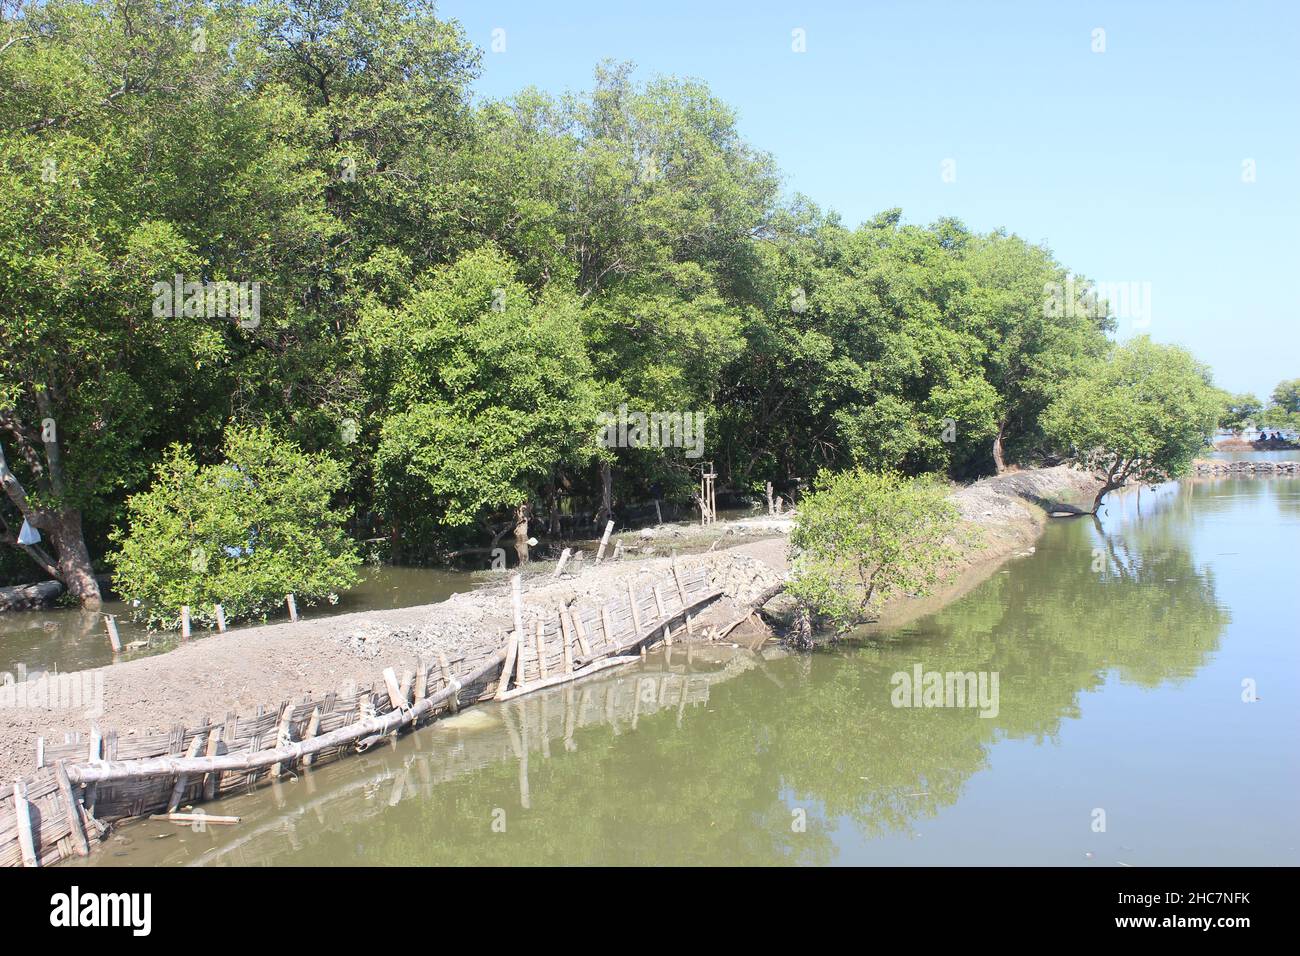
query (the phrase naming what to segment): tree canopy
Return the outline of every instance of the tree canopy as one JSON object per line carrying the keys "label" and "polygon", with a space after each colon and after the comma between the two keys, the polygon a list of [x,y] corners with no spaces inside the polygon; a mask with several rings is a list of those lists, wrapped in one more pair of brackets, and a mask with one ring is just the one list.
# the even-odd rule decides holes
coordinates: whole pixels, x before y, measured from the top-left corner
{"label": "tree canopy", "polygon": [[[251,425],[342,465],[352,535],[388,542],[392,559],[428,560],[514,532],[517,556],[527,559],[531,521],[593,520],[652,493],[688,506],[702,461],[675,447],[596,447],[599,414],[618,408],[700,414],[720,491],[747,494],[830,470],[859,468],[967,479],[1065,450],[1075,436],[1047,429],[1048,412],[1103,362],[1113,324],[1104,301],[1062,310],[1056,290],[1073,276],[1047,249],[1000,230],[982,235],[953,219],[910,224],[893,208],[854,228],[801,195],[785,196],[773,158],[740,136],[736,113],[697,79],[637,75],[631,64],[599,63],[590,91],[556,95],[529,88],[503,100],[474,100],[480,51],[427,0],[28,0],[0,6],[0,544],[0,576],[21,580],[38,565],[92,605],[110,535],[129,519],[126,500],[151,485],[175,442],[190,448],[196,466],[220,462],[228,431]],[[1297,414],[1285,394],[1268,406],[1276,416]],[[35,545],[17,540],[23,522],[43,536]]]}

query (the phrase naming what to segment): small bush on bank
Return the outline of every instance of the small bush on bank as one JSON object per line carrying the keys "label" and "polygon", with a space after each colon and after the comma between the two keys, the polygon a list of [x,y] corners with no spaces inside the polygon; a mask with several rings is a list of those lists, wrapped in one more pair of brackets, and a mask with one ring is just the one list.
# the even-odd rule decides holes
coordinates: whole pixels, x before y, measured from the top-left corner
{"label": "small bush on bank", "polygon": [[791,536],[794,577],[787,590],[799,603],[805,639],[814,627],[829,626],[839,634],[871,618],[887,596],[896,590],[912,594],[926,594],[936,581],[941,565],[955,554],[950,542],[958,514],[941,482],[926,478],[909,479],[893,473],[873,473],[857,469],[820,477],[815,491],[802,499]]}
{"label": "small bush on bank", "polygon": [[232,428],[227,432],[222,463],[199,467],[188,449],[174,444],[156,469],[152,487],[128,500],[128,530],[113,535],[118,550],[108,557],[115,570],[113,587],[126,599],[142,602],[141,614],[152,626],[179,627],[180,606],[187,605],[196,624],[215,620],[214,604],[222,604],[227,620],[262,616],[282,605],[288,592],[304,607],[356,584],[360,557],[342,528],[348,511],[331,507],[331,499],[346,483],[343,466],[323,454],[306,454],[292,442],[282,441],[266,428]]}

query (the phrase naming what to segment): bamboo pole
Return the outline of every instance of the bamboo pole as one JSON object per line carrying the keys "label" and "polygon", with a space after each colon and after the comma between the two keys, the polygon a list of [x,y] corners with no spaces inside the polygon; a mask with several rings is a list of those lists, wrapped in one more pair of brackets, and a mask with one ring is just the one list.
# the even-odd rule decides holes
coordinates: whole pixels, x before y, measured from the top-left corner
{"label": "bamboo pole", "polygon": [[663,639],[666,646],[672,646],[671,628],[669,623],[669,619],[666,613],[662,592],[659,586],[655,584],[654,592],[659,618],[663,625]]}
{"label": "bamboo pole", "polygon": [[108,636],[112,649],[115,654],[121,653],[122,647],[120,636],[114,615],[105,615],[105,624]]}
{"label": "bamboo pole", "polygon": [[[167,813],[173,813],[178,807],[188,784],[188,774],[180,774],[177,778],[168,804]],[[185,757],[190,758],[196,757],[201,745],[204,741],[204,735],[196,733],[187,749]]]}
{"label": "bamboo pole", "polygon": [[564,608],[560,608],[558,614],[563,645],[562,651],[563,657],[564,673],[573,673],[573,661],[572,646],[573,638],[567,614]]}
{"label": "bamboo pole", "polygon": [[[311,715],[303,737],[304,741],[309,741],[315,738],[319,732],[321,717],[319,707],[315,707]],[[314,759],[314,754],[309,752],[304,755],[302,762],[304,768],[310,767]]]}
{"label": "bamboo pole", "polygon": [[176,823],[200,823],[218,825],[233,825],[241,822],[241,818],[237,816],[229,816],[211,815],[201,812],[189,813],[170,812],[163,814],[154,814],[149,817],[153,820],[161,820]]}
{"label": "bamboo pole", "polygon": [[553,578],[559,578],[572,553],[572,548],[564,548],[558,563],[552,575]]}
{"label": "bamboo pole", "polygon": [[56,763],[55,768],[59,789],[68,808],[67,815],[67,820],[72,838],[74,851],[79,856],[84,857],[89,856],[90,848],[81,816],[80,804],[74,793],[63,760]]}
{"label": "bamboo pole", "polygon": [[548,675],[548,670],[545,658],[544,635],[544,624],[540,615],[536,618],[535,637],[535,648],[538,661],[538,670],[540,679],[545,679]]}
{"label": "bamboo pole", "polygon": [[22,863],[24,867],[37,867],[39,863],[36,850],[31,821],[30,805],[27,799],[27,788],[24,780],[16,780],[13,786],[15,822],[17,827]]}
{"label": "bamboo pole", "polygon": [[604,554],[606,549],[615,524],[614,520],[609,520],[604,531],[598,550],[596,558],[597,563],[603,560]]}
{"label": "bamboo pole", "polygon": [[[287,701],[282,703],[280,711],[280,717],[277,727],[277,748],[292,741],[291,728],[291,718],[293,710],[293,705]],[[283,768],[283,761],[277,761],[271,766],[270,773],[271,778],[278,778]]]}
{"label": "bamboo pole", "polygon": [[627,592],[635,634],[639,639],[642,630],[639,612],[637,606],[634,587],[630,579],[627,583]]}
{"label": "bamboo pole", "polygon": [[570,609],[569,612],[580,649],[584,657],[590,657],[592,654],[592,650],[585,632],[585,626],[583,622],[576,612]]}
{"label": "bamboo pole", "polygon": [[508,642],[505,661],[495,697],[499,700],[508,688],[511,674],[518,658],[522,653],[523,630],[522,609],[522,574],[516,573],[512,579],[512,606],[515,629]]}
{"label": "bamboo pole", "polygon": [[601,618],[605,642],[611,647],[615,646],[616,639],[614,635],[614,631],[611,613],[607,603],[601,606]]}

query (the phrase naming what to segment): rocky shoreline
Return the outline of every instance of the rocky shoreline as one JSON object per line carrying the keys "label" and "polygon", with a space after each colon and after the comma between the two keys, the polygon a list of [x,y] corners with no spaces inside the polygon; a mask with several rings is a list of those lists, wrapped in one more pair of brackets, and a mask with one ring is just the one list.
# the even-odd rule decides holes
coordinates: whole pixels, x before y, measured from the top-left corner
{"label": "rocky shoreline", "polygon": [[1201,460],[1193,464],[1193,475],[1214,475],[1293,476],[1300,472],[1300,461],[1282,460],[1278,461],[1264,460],[1213,461]]}

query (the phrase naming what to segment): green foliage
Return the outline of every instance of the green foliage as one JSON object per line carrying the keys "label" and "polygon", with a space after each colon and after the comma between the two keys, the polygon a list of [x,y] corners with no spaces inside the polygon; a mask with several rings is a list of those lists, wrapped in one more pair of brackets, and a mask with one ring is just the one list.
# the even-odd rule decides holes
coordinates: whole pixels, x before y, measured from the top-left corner
{"label": "green foliage", "polygon": [[432,510],[451,526],[471,523],[483,513],[525,504],[560,463],[578,464],[595,452],[596,405],[574,297],[554,293],[535,299],[513,276],[511,263],[497,251],[486,247],[428,275],[398,309],[375,307],[364,316],[356,336],[368,359],[374,393],[386,395],[375,462],[377,500],[387,514],[406,516]]}
{"label": "green foliage", "polygon": [[1114,349],[1108,359],[1091,372],[1069,382],[1044,415],[1045,429],[1062,445],[1073,449],[1082,463],[1102,476],[1106,486],[1098,493],[1094,507],[1099,506],[1103,495],[1130,480],[1151,484],[1184,475],[1196,455],[1207,446],[1222,412],[1220,397],[1211,384],[1208,370],[1181,347],[1157,344],[1142,336]]}
{"label": "green foliage", "polygon": [[1221,409],[1217,424],[1219,429],[1235,432],[1239,432],[1260,420],[1265,405],[1254,395],[1248,393],[1234,394],[1219,390]]}
{"label": "green foliage", "polygon": [[115,572],[115,587],[124,598],[141,601],[143,614],[151,624],[177,627],[180,606],[189,605],[194,621],[214,621],[213,604],[221,603],[229,620],[262,616],[282,605],[290,592],[304,606],[330,598],[356,583],[359,559],[342,526],[348,513],[330,502],[346,480],[342,466],[323,454],[304,454],[298,447],[263,428],[231,428],[226,433],[223,461],[201,466],[187,449],[174,444],[155,470],[152,486],[128,499],[128,527],[112,536],[119,549],[109,556]]}
{"label": "green foliage", "polygon": [[[425,554],[530,502],[591,513],[610,475],[616,502],[641,498],[655,482],[682,501],[696,484],[691,461],[672,448],[594,449],[596,415],[627,402],[632,410],[704,413],[705,459],[716,462],[720,490],[751,491],[827,469],[861,468],[964,478],[992,471],[995,447],[1024,464],[1057,450],[1044,429],[1044,410],[1106,353],[1107,308],[1052,309],[1066,270],[1047,249],[1003,232],[976,235],[951,218],[914,226],[893,208],[852,229],[799,195],[783,205],[773,159],[741,138],[735,113],[700,82],[665,76],[638,83],[629,64],[600,64],[591,91],[555,97],[530,88],[503,102],[472,99],[481,52],[427,0],[264,0],[32,0],[0,5],[0,441],[18,486],[0,499],[0,540],[10,545],[23,516],[40,519],[61,562],[86,529],[93,557],[173,442],[213,461],[229,421],[263,421],[286,439],[342,462],[364,536],[385,536],[395,560]],[[259,282],[262,317],[256,328],[219,318],[153,315],[150,286],[178,274],[200,281]],[[1260,416],[1273,427],[1295,420],[1294,400],[1278,397]],[[43,419],[56,420],[57,442],[41,441]]]}
{"label": "green foliage", "polygon": [[801,500],[790,541],[795,575],[788,589],[810,616],[843,631],[869,618],[874,610],[893,593],[924,594],[935,584],[942,564],[954,555],[952,541],[957,515],[942,484],[930,478],[906,478],[892,472],[874,473],[859,469],[819,476],[816,490]]}

